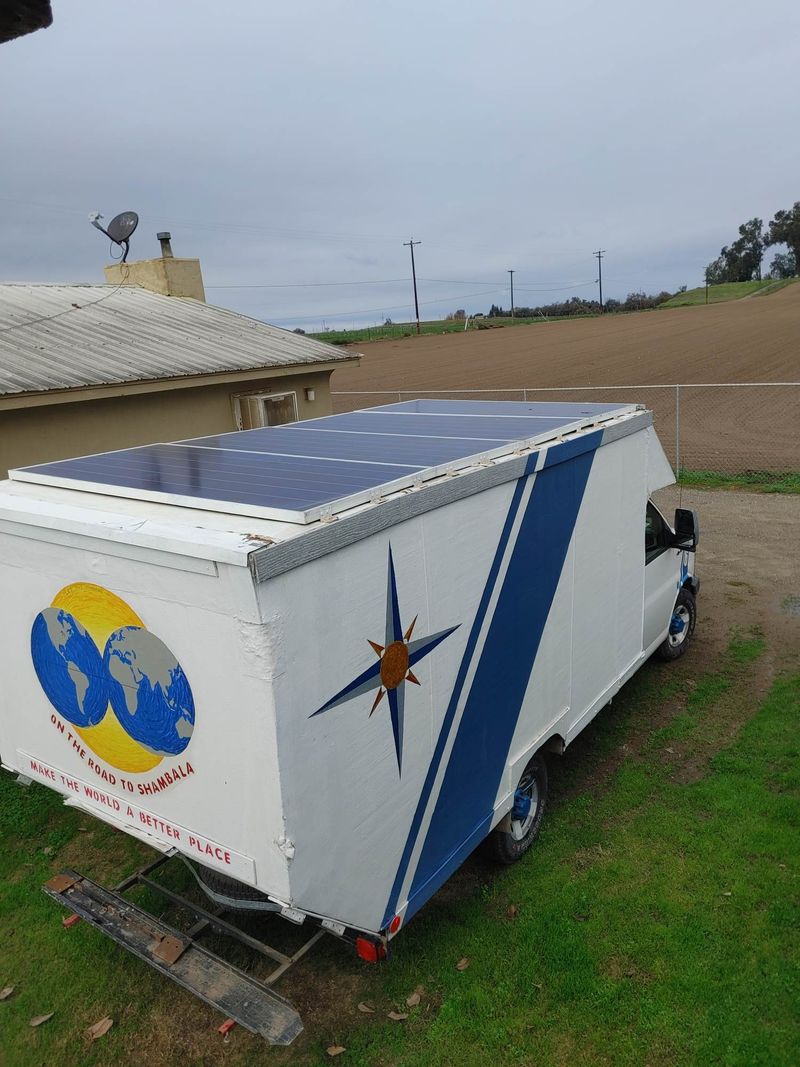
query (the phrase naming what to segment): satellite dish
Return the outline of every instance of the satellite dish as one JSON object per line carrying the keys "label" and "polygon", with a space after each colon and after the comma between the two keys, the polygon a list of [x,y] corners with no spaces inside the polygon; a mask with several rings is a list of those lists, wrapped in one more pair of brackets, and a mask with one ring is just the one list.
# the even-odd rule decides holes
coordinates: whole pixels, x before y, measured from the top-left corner
{"label": "satellite dish", "polygon": [[131,236],[137,227],[138,223],[138,215],[134,212],[124,212],[114,217],[108,225],[106,231],[111,240],[121,245],[128,242]]}
{"label": "satellite dish", "polygon": [[104,216],[97,212],[92,212],[89,217],[91,224],[105,234],[113,242],[123,248],[122,263],[126,261],[129,249],[129,240],[138,225],[138,214],[132,211],[117,214],[104,229],[99,220]]}

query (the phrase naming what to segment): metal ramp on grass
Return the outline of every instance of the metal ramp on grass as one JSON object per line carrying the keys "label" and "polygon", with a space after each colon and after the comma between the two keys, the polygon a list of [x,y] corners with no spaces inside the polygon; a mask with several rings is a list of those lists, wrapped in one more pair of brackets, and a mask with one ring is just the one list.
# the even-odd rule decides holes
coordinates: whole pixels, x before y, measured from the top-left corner
{"label": "metal ramp on grass", "polygon": [[[323,936],[324,930],[318,929],[291,957],[252,937],[221,917],[221,912],[213,913],[149,878],[149,873],[169,860],[164,855],[111,890],[72,870],[67,870],[49,880],[43,888],[46,893],[136,956],[240,1025],[274,1045],[289,1045],[304,1028],[295,1008],[272,989],[272,985]],[[208,929],[229,936],[272,960],[277,966],[265,980],[258,980],[210,951],[198,941]],[[197,920],[188,931],[182,932],[127,900],[122,894],[136,884],[147,886],[196,916]]]}

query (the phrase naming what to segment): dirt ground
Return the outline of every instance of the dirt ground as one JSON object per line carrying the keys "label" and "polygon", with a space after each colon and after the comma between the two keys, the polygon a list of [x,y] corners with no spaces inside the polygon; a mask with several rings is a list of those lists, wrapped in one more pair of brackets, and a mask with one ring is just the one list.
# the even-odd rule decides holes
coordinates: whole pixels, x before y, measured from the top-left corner
{"label": "dirt ground", "polygon": [[[626,390],[619,387],[684,383],[800,382],[800,283],[766,296],[721,304],[440,335],[431,335],[360,345],[361,367],[345,366],[333,373],[334,410],[341,411],[395,401],[397,390],[444,395],[449,391],[560,388],[565,392],[528,395],[528,399],[618,400],[643,403],[654,410],[658,430],[673,463],[675,459],[676,396],[673,389]],[[683,389],[680,400],[681,458],[689,468],[739,472],[752,469],[791,470],[800,466],[800,387],[751,389]],[[382,391],[384,395],[341,395],[355,391]],[[613,387],[605,392],[580,392],[596,386]]]}

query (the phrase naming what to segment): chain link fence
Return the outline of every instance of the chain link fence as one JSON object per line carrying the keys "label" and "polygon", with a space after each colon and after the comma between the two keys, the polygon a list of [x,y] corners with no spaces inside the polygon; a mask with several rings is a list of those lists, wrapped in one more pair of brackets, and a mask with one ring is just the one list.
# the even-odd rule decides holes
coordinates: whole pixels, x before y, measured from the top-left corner
{"label": "chain link fence", "polygon": [[533,401],[618,402],[642,404],[652,411],[659,437],[676,471],[706,471],[729,475],[767,472],[771,474],[800,472],[800,382],[771,383],[718,383],[570,388],[526,388],[487,390],[397,390],[331,393],[336,413],[417,398]]}

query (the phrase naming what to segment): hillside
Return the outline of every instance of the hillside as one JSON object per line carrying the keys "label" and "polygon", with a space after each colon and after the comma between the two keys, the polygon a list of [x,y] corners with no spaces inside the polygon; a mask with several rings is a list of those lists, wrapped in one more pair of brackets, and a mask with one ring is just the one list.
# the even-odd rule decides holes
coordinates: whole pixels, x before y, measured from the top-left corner
{"label": "hillside", "polygon": [[677,308],[664,315],[659,311],[555,321],[528,326],[442,335],[415,336],[356,346],[364,358],[360,367],[349,365],[333,372],[332,390],[428,390],[642,384],[726,381],[800,381],[800,285],[789,285],[765,298],[742,299],[700,307]]}
{"label": "hillside", "polygon": [[[755,295],[766,295],[778,291],[799,279],[785,279],[781,280],[765,279],[766,280],[713,285],[708,287],[708,303],[714,303],[725,302]],[[659,307],[663,309],[701,305],[706,303],[706,288],[703,286],[677,294]]]}

